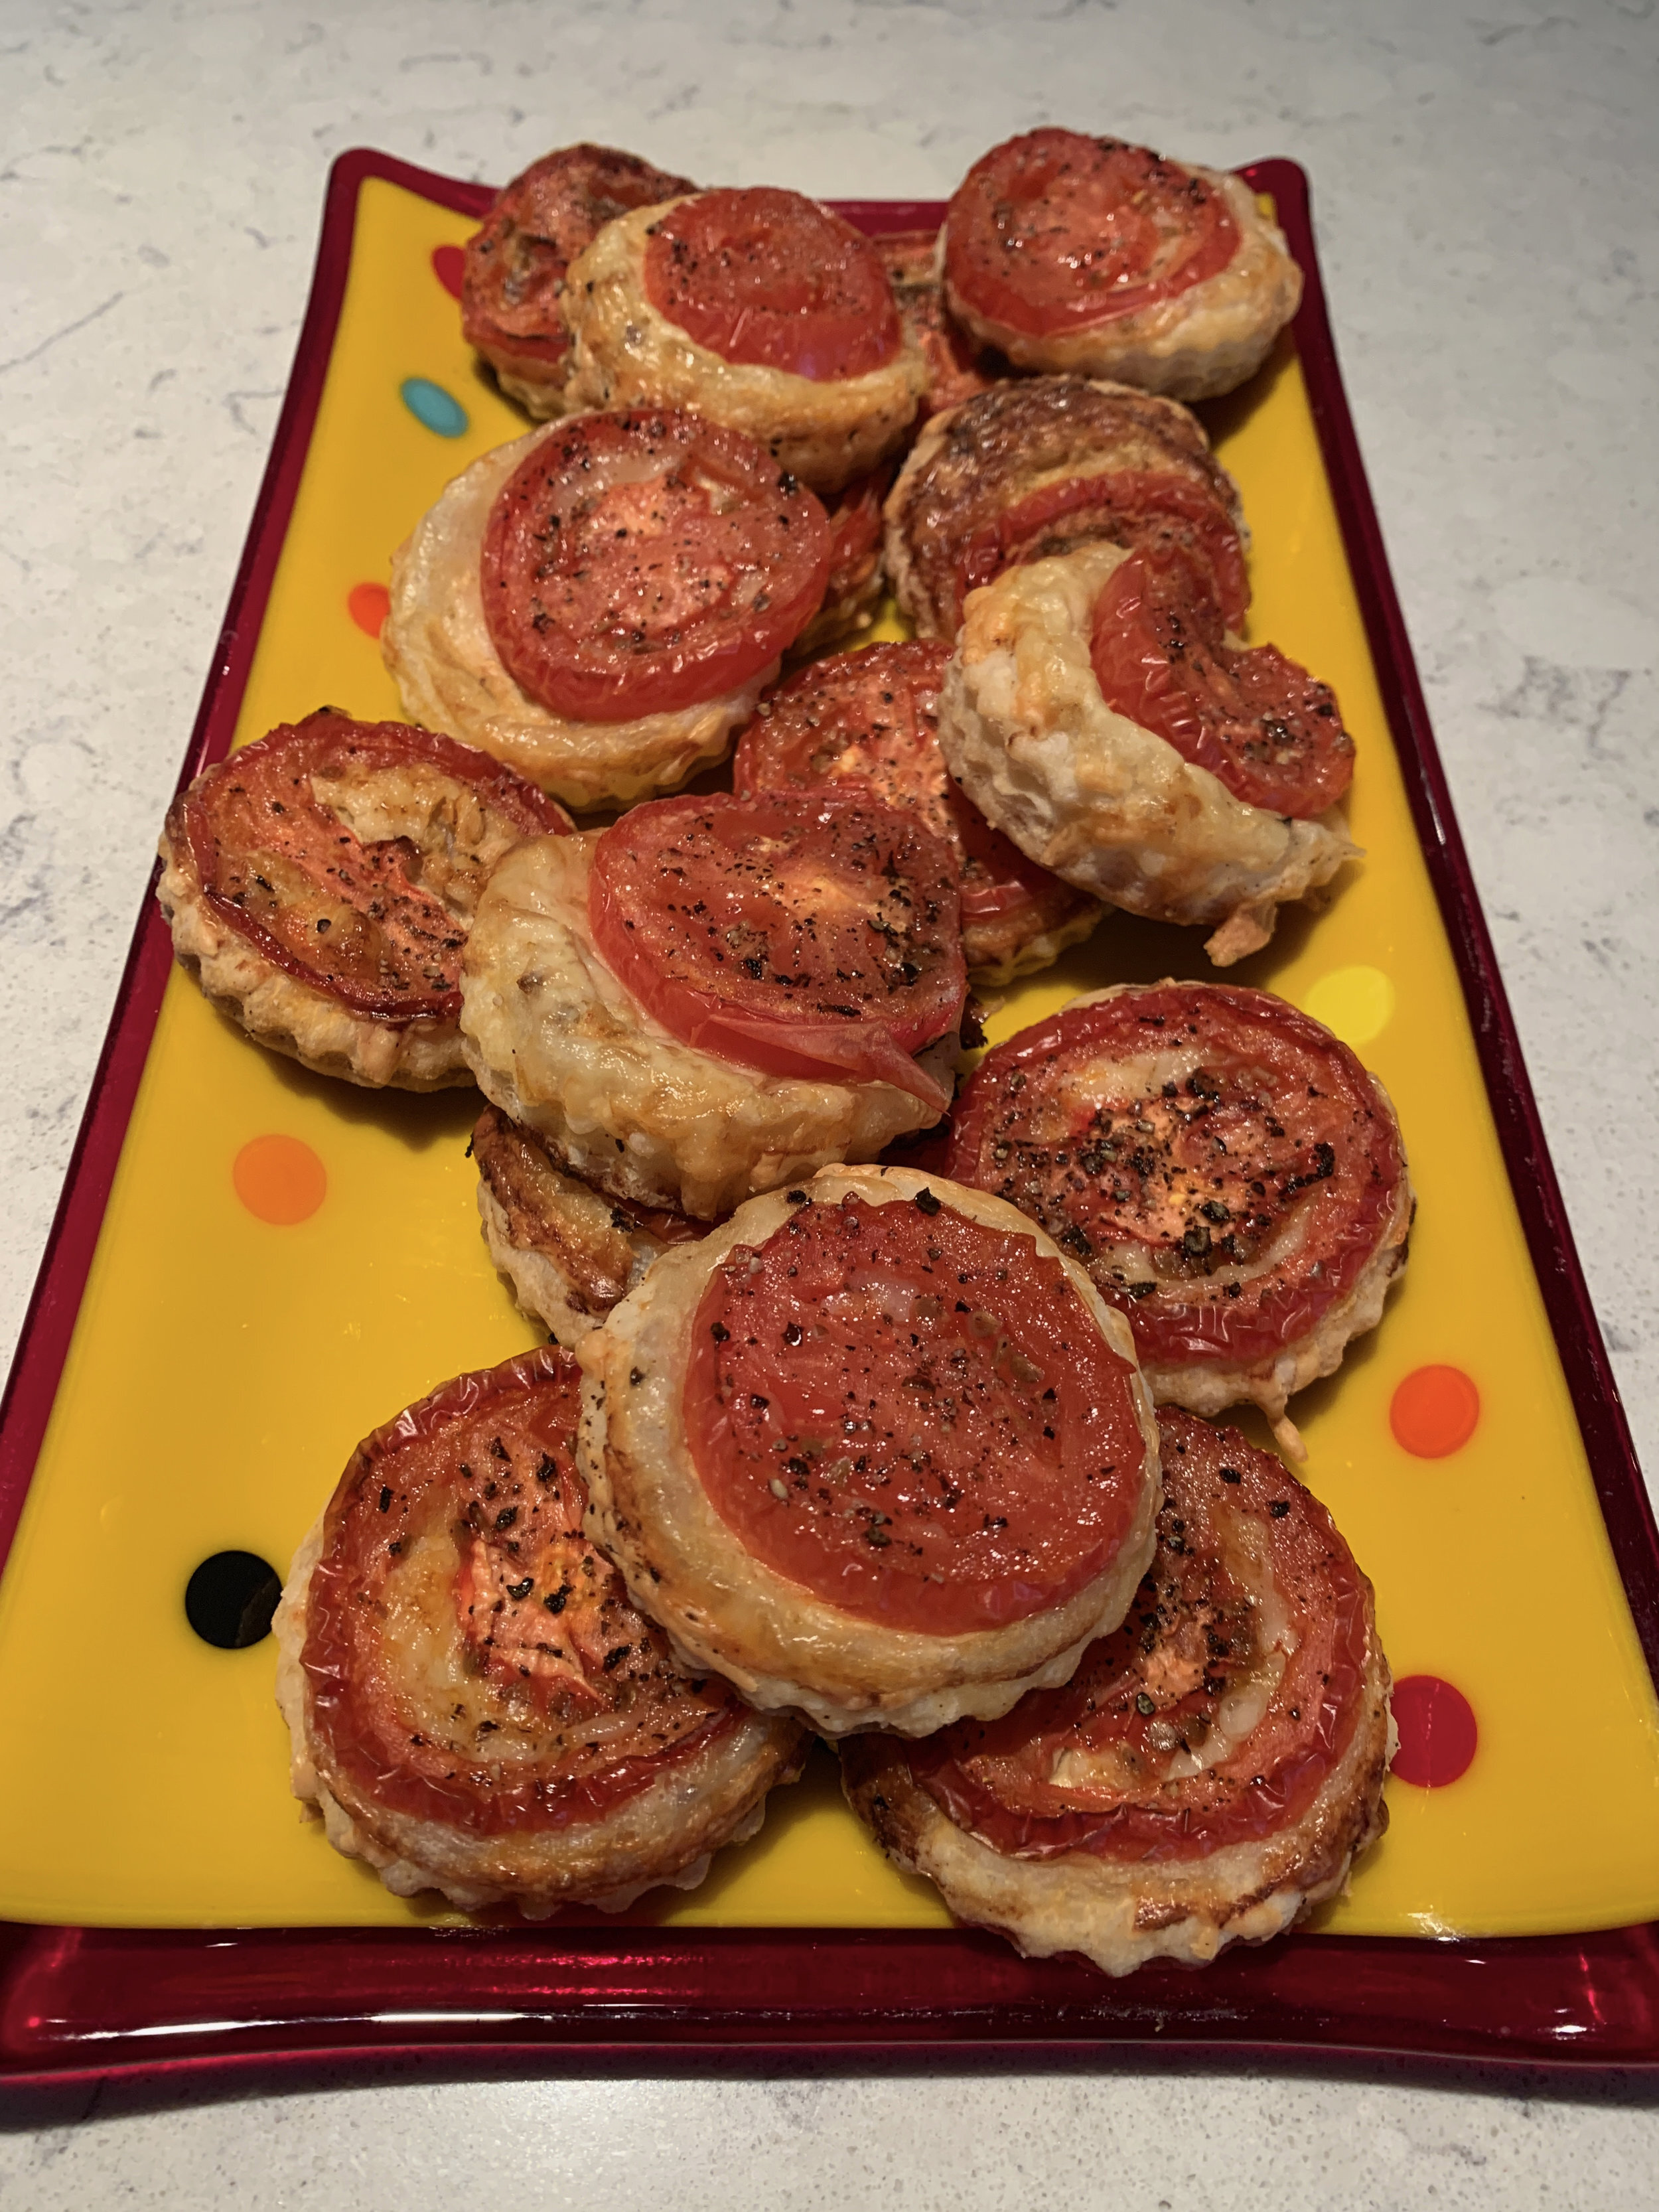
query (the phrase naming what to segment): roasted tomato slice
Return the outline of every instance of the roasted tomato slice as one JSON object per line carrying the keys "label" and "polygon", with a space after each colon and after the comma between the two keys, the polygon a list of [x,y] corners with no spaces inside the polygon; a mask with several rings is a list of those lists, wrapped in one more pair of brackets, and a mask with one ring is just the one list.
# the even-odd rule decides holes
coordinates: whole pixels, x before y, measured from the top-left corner
{"label": "roasted tomato slice", "polygon": [[985,820],[950,775],[937,743],[938,696],[951,649],[940,641],[878,644],[811,664],[769,696],[740,738],[733,766],[738,792],[804,792],[826,787],[866,790],[885,805],[913,812],[955,854],[961,873],[961,909],[968,964],[975,965],[974,925],[1022,914],[1035,933],[1058,927],[1088,904],[1087,897],[1029,860]]}
{"label": "roasted tomato slice", "polygon": [[890,471],[878,471],[856,478],[826,502],[831,536],[830,570],[823,597],[826,607],[855,603],[870,591],[881,554],[883,531],[882,501],[891,478]]}
{"label": "roasted tomato slice", "polygon": [[1067,377],[1032,377],[997,384],[962,405],[943,427],[931,456],[907,473],[900,526],[935,630],[954,636],[969,590],[991,582],[1008,567],[1070,551],[1080,544],[1102,539],[1129,547],[1174,541],[1204,566],[1227,622],[1242,623],[1250,598],[1231,481],[1210,453],[1200,428],[1184,409],[1150,396]]}
{"label": "roasted tomato slice", "polygon": [[1352,779],[1354,748],[1330,689],[1270,645],[1250,648],[1229,643],[1210,575],[1179,542],[1149,542],[1113,573],[1096,605],[1091,644],[1092,665],[1103,698],[1110,708],[1163,738],[1188,761],[1210,771],[1239,799],[1283,817],[1312,819],[1337,803]]}
{"label": "roasted tomato slice", "polygon": [[322,1550],[310,1583],[302,1662],[313,1692],[313,1732],[331,1759],[376,1803],[484,1834],[561,1826],[593,1818],[636,1793],[736,1722],[744,1711],[720,1680],[688,1680],[673,1662],[665,1637],[634,1609],[617,1571],[581,1534],[586,1492],[573,1458],[581,1375],[572,1356],[551,1346],[447,1383],[360,1444],[326,1511]]}
{"label": "roasted tomato slice", "polygon": [[927,367],[927,390],[918,416],[919,422],[987,388],[995,368],[994,358],[988,364],[972,337],[957,324],[946,307],[938,270],[938,234],[928,230],[883,235],[872,241],[884,261],[902,325],[922,353]]}
{"label": "roasted tomato slice", "polygon": [[1295,1826],[1347,1750],[1365,1711],[1375,1633],[1371,1589],[1325,1509],[1273,1457],[1231,1431],[1166,1408],[1158,1416],[1166,1491],[1155,1560],[1121,1628],[1093,1644],[1065,1687],[1030,1692],[1000,1722],[961,1722],[902,1751],[915,1778],[953,1821],[1008,1856],[1039,1860],[1081,1850],[1125,1862],[1193,1859]]}
{"label": "roasted tomato slice", "polygon": [[1073,1004],[998,1047],[981,1061],[958,1100],[944,1173],[1009,1199],[1084,1263],[1104,1297],[1127,1314],[1143,1362],[1249,1364],[1304,1337],[1353,1286],[1395,1218],[1405,1173],[1395,1121],[1377,1086],[1350,1050],[1319,1024],[1272,994],[1229,986],[1167,983]]}
{"label": "roasted tomato slice", "polygon": [[883,261],[872,242],[843,219],[797,192],[763,187],[704,192],[675,205],[652,226],[643,271],[646,295],[655,308],[696,342],[729,362],[773,368],[820,382],[852,379],[883,367],[901,350],[902,328]]}
{"label": "roasted tomato slice", "polygon": [[506,186],[465,249],[462,295],[463,333],[467,342],[492,357],[514,358],[555,372],[569,347],[557,305],[568,265],[606,223],[633,209],[657,204],[696,190],[693,184],[617,149],[580,144],[550,152]]}
{"label": "roasted tomato slice", "polygon": [[175,801],[167,826],[177,845],[181,833],[207,901],[216,915],[276,966],[362,1015],[392,1023],[453,1018],[459,1013],[459,972],[467,930],[486,876],[504,851],[524,838],[570,829],[564,810],[490,756],[424,730],[394,723],[365,724],[325,708],[295,725],[283,725],[210,769]]}
{"label": "roasted tomato slice", "polygon": [[952,1210],[946,1194],[924,1190],[913,1203],[806,1202],[757,1250],[737,1245],[708,1285],[694,1323],[683,1407],[696,1474],[716,1510],[756,1558],[843,1609],[890,1627],[946,1635],[1006,1626],[1063,1601],[1105,1571],[1133,1527],[1146,1462],[1130,1365],[1115,1354],[1060,1262],[1040,1255],[1033,1240],[986,1227]]}
{"label": "roasted tomato slice", "polygon": [[1125,142],[1048,126],[1002,143],[975,162],[949,204],[945,273],[960,303],[978,315],[1033,338],[1060,335],[1134,313],[1220,272],[1237,249],[1238,232],[1221,192],[1194,172]]}
{"label": "roasted tomato slice", "polygon": [[589,919],[599,952],[644,1009],[688,1044],[770,1074],[843,1084],[884,1081],[944,1109],[950,1093],[911,1056],[958,1026],[966,994],[955,865],[950,852],[917,820],[858,797],[714,796],[652,801],[633,808],[598,840],[589,883]]}
{"label": "roasted tomato slice", "polygon": [[497,497],[483,538],[480,577],[487,624],[500,659],[526,693],[555,713],[580,721],[613,722],[701,703],[733,690],[776,659],[821,604],[830,564],[830,530],[822,504],[747,436],[681,411],[643,410],[570,417],[526,457]]}

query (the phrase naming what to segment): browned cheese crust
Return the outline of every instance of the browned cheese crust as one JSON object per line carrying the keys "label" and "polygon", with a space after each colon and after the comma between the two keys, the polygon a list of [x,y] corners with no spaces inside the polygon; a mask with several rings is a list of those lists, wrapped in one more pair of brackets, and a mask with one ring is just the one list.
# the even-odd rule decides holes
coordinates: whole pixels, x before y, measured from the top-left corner
{"label": "browned cheese crust", "polygon": [[[1141,1501],[1133,1533],[1110,1566],[1068,1601],[1005,1627],[939,1635],[887,1628],[839,1609],[754,1558],[713,1506],[696,1472],[682,1405],[696,1315],[705,1286],[735,1244],[762,1245],[794,1210],[782,1193],[748,1202],[700,1244],[664,1254],[639,1287],[575,1347],[586,1376],[577,1457],[589,1494],[588,1534],[619,1565],[635,1602],[665,1629],[684,1665],[721,1674],[762,1711],[797,1710],[827,1735],[875,1727],[920,1736],[963,1716],[988,1719],[1004,1714],[1028,1688],[1064,1683],[1091,1640],[1120,1622],[1152,1555],[1160,1484],[1155,1415],[1138,1373],[1133,1381],[1146,1449]],[[1089,1312],[1117,1355],[1133,1363],[1128,1325],[1104,1305],[1085,1274],[1025,1217],[1000,1200],[899,1168],[826,1168],[806,1188],[812,1201],[831,1206],[850,1193],[868,1205],[908,1202],[926,1188],[964,1217],[1032,1239],[1043,1256],[1060,1260]]]}
{"label": "browned cheese crust", "polygon": [[[526,1920],[543,1920],[565,1906],[580,1904],[619,1912],[653,1887],[696,1887],[706,1878],[715,1850],[750,1838],[763,1824],[769,1790],[799,1777],[807,1741],[778,1719],[754,1714],[607,1812],[565,1827],[486,1835],[377,1803],[328,1759],[313,1725],[310,1682],[302,1664],[312,1576],[321,1550],[325,1516],[321,1513],[298,1549],[272,1625],[277,1648],[276,1703],[290,1733],[292,1794],[320,1817],[332,1848],[373,1867],[388,1892],[405,1898],[435,1890],[464,1911],[512,1903]],[[446,1647],[453,1636],[433,1637],[428,1668],[453,1671],[459,1692],[468,1686],[465,1666]]]}
{"label": "browned cheese crust", "polygon": [[1109,575],[1127,554],[1110,544],[1092,544],[1066,555],[1012,568],[969,597],[965,623],[940,696],[939,741],[951,770],[988,819],[1032,859],[1079,888],[1133,914],[1211,930],[1205,949],[1218,967],[1230,964],[1269,941],[1281,903],[1313,899],[1356,852],[1340,808],[1314,820],[1289,820],[1239,800],[1210,771],[1188,763],[1161,737],[1114,712],[1103,697],[1090,657],[1093,607]]}
{"label": "browned cheese crust", "polygon": [[571,1173],[555,1160],[550,1141],[487,1105],[472,1133],[471,1150],[480,1174],[477,1199],[483,1235],[492,1261],[511,1285],[519,1309],[566,1346],[598,1325],[671,1243],[690,1241],[698,1233],[684,1217],[629,1207]]}
{"label": "browned cheese crust", "polygon": [[999,349],[1018,369],[1106,378],[1188,402],[1229,393],[1255,373],[1300,304],[1304,281],[1281,231],[1261,210],[1249,185],[1235,174],[1183,164],[1223,197],[1239,233],[1238,249],[1218,273],[1133,313],[1072,331],[1036,338],[970,307],[945,278],[945,294],[951,310],[981,343]]}
{"label": "browned cheese crust", "polygon": [[731,692],[701,704],[614,723],[579,722],[560,716],[525,693],[499,658],[486,623],[480,579],[481,549],[495,500],[523,459],[562,427],[556,422],[485,454],[453,481],[392,556],[390,609],[380,633],[381,651],[410,718],[489,751],[571,806],[581,809],[627,805],[678,788],[699,769],[724,757],[733,732],[747,720],[779,666],[775,661]]}
{"label": "browned cheese crust", "polygon": [[[1173,475],[1218,502],[1246,539],[1237,486],[1212,454],[1205,428],[1185,406],[1121,385],[1073,377],[1047,376],[999,383],[929,420],[907,459],[885,504],[886,567],[898,603],[921,636],[953,638],[963,619],[957,566],[969,541],[1018,502],[1056,483],[1127,471]],[[1058,517],[1030,557],[1059,555],[1100,530],[1099,517]]]}
{"label": "browned cheese crust", "polygon": [[926,362],[908,333],[893,360],[859,376],[823,382],[761,364],[729,362],[666,319],[647,297],[645,258],[652,223],[678,200],[635,210],[606,225],[571,268],[562,305],[572,340],[574,366],[566,388],[572,408],[623,408],[643,404],[684,408],[752,437],[813,490],[830,495],[876,466],[900,447],[927,383]]}

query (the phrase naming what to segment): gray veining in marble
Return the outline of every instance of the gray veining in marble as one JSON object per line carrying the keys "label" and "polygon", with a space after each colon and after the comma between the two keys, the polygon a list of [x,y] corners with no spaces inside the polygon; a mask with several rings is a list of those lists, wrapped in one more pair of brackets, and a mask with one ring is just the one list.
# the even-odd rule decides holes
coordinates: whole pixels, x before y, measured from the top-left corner
{"label": "gray veining in marble", "polygon": [[[611,138],[690,173],[846,194],[942,195],[991,141],[1043,119],[1114,129],[1218,163],[1285,153],[1307,165],[1349,392],[1448,769],[1599,1311],[1648,1466],[1659,1465],[1659,1253],[1642,1203],[1656,1127],[1659,569],[1652,427],[1659,335],[1659,32],[1653,0],[1119,0],[1025,6],[520,0],[484,4],[0,1],[0,1021],[14,1041],[0,1109],[9,1232],[0,1260],[0,1340],[19,1328],[248,517],[298,330],[328,159],[362,142],[446,171],[498,179],[562,139]],[[1081,2204],[1632,2205],[1653,2203],[1659,2131],[1648,2111],[1349,2084],[1121,2079],[777,2087],[676,2084],[416,2089],[102,2121],[78,2131],[0,2138],[0,2203],[40,2212],[80,2204],[429,2206],[499,2187],[534,2205],[574,2203],[595,2169],[619,2202],[664,2190],[681,2204]]]}

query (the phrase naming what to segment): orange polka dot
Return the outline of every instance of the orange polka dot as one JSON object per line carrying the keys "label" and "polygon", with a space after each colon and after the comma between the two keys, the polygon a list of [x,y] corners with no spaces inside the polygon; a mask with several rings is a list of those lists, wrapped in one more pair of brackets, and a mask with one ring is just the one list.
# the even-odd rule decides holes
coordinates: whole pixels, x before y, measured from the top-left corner
{"label": "orange polka dot", "polygon": [[250,1140],[235,1156],[231,1177],[239,1199],[256,1218],[275,1225],[295,1225],[309,1218],[322,1206],[327,1192],[327,1173],[322,1160],[308,1145],[291,1136],[272,1133]]}
{"label": "orange polka dot", "polygon": [[1407,1375],[1395,1389],[1389,1407],[1389,1422],[1395,1437],[1404,1449],[1416,1456],[1432,1459],[1446,1456],[1460,1449],[1474,1434],[1481,1413],[1480,1393],[1472,1377],[1457,1367],[1439,1364],[1424,1366]]}
{"label": "orange polka dot", "polygon": [[353,586],[347,597],[348,610],[354,623],[370,637],[378,639],[390,608],[389,591],[379,582],[362,582]]}

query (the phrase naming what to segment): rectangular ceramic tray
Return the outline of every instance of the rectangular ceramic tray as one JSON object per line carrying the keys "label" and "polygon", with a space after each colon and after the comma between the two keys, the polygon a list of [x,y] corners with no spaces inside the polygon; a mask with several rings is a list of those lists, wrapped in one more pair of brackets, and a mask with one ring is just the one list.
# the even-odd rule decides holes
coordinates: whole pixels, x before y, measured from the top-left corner
{"label": "rectangular ceramic tray", "polygon": [[[1075,2051],[1120,2042],[1569,2065],[1659,2064],[1659,1719],[1648,1670],[1659,1660],[1659,1541],[1581,1274],[1445,788],[1341,392],[1299,169],[1269,161],[1243,173],[1275,205],[1308,283],[1292,344],[1247,393],[1206,411],[1254,521],[1259,629],[1334,678],[1361,746],[1354,822],[1368,864],[1318,924],[1290,923],[1242,980],[1271,983],[1347,1034],[1395,1092],[1425,1202],[1406,1293],[1334,1383],[1301,1399],[1315,1483],[1373,1574],[1395,1672],[1443,1671],[1470,1690],[1482,1730],[1477,1763],[1455,1790],[1390,1790],[1395,1829],[1322,1928],[1193,1974],[1154,1967],[1114,1984],[1076,1960],[1023,1962],[996,1940],[950,1929],[932,1895],[884,1868],[839,1813],[823,1769],[705,1893],[596,1926],[481,1926],[409,1908],[276,1814],[283,1763],[261,1653],[212,1655],[190,1643],[175,1593],[133,1643],[134,1707],[149,1686],[173,1723],[112,1747],[101,1773],[64,1765],[65,1815],[46,1843],[1,1825],[0,2079],[40,2081],[423,2053],[448,2065],[912,2051]],[[324,1321],[361,1343],[365,1389],[342,1398],[344,1448],[294,1473],[285,1409],[254,1436],[244,1406],[215,1397],[212,1354],[187,1368],[138,1304],[166,1304],[166,1232],[188,1268],[276,1285],[189,1317],[234,1355],[237,1330],[315,1328],[296,1286],[317,1287],[342,1248],[237,1244],[248,1228],[183,1188],[284,1085],[285,1109],[382,1208],[387,1127],[411,1155],[458,1138],[434,1221],[468,1194],[458,1149],[469,1110],[369,1103],[272,1065],[228,1034],[171,969],[167,929],[146,902],[0,1420],[0,1543],[18,1537],[0,1600],[0,1759],[13,1773],[69,1697],[47,1624],[70,1531],[81,1531],[84,1574],[168,1577],[250,1527],[280,1564],[358,1434],[447,1373],[518,1348],[483,1263],[428,1338],[402,1282],[357,1283],[360,1297],[398,1297],[395,1350],[337,1285]],[[336,164],[297,362],[183,776],[325,696],[366,714],[394,711],[343,614],[353,574],[383,575],[388,544],[356,468],[409,483],[404,528],[472,447],[440,458],[392,362],[359,342],[383,325],[469,377],[438,279],[490,193],[361,151]],[[1402,1373],[1442,1357],[1478,1375],[1484,1408],[1476,1441],[1449,1460],[1410,1460],[1389,1434],[1389,1394]],[[1184,937],[1109,923],[1091,947],[1012,996],[994,1037],[1092,983],[1194,962]],[[1553,1603],[1577,1622],[1574,1681],[1550,1687],[1548,1635],[1499,1643],[1504,1626]],[[845,204],[872,233],[937,222],[937,206]],[[463,384],[486,446],[520,427],[482,384]],[[137,1486],[111,1473],[109,1424],[128,1403]],[[303,639],[311,693],[282,691],[283,639]],[[145,1425],[185,1404],[178,1448],[144,1455]],[[1595,1775],[1596,1820],[1587,1821],[1562,1756]]]}

